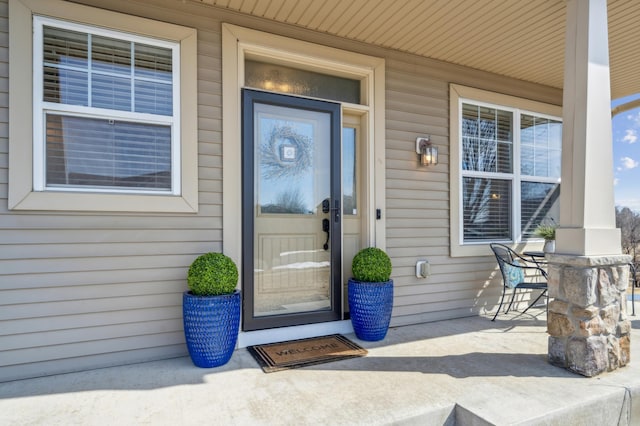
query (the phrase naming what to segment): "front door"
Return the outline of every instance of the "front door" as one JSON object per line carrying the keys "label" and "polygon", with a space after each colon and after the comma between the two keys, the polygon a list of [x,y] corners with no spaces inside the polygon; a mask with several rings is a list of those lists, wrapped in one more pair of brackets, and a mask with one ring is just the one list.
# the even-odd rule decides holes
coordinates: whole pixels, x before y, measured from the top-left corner
{"label": "front door", "polygon": [[243,330],[252,330],[329,321],[340,319],[342,310],[341,277],[341,224],[342,220],[340,174],[340,104],[279,94],[243,89],[243,174]]}

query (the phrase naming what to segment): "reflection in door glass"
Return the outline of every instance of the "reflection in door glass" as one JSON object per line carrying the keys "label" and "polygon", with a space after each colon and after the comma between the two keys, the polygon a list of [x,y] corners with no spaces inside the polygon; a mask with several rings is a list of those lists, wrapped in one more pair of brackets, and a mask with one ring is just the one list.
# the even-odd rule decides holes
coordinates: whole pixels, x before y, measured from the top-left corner
{"label": "reflection in door glass", "polygon": [[345,127],[342,131],[342,166],[343,188],[343,215],[357,215],[356,168],[356,129]]}
{"label": "reflection in door glass", "polygon": [[259,125],[259,136],[260,144],[258,148],[259,167],[258,174],[260,181],[259,203],[261,213],[294,214],[314,214],[315,210],[314,190],[313,155],[313,124],[301,120],[293,122],[267,116],[262,116]]}

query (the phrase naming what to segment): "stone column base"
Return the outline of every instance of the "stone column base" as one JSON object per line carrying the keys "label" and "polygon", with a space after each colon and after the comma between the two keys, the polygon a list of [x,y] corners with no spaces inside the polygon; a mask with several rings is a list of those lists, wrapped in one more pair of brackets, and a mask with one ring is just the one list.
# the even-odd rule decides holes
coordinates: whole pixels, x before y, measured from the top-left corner
{"label": "stone column base", "polygon": [[547,254],[549,264],[548,275],[549,296],[553,299],[549,305],[549,312],[547,321],[549,337],[548,346],[548,355],[550,363],[588,377],[592,377],[606,371],[611,371],[626,365],[630,360],[630,336],[631,324],[626,312],[626,290],[629,284],[629,264],[631,257],[626,255],[604,256],[579,256],[556,254]]}

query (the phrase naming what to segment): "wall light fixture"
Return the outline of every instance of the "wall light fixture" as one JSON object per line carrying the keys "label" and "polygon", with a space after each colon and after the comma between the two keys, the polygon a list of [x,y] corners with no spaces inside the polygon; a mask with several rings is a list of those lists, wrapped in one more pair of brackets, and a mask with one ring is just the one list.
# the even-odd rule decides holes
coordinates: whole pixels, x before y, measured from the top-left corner
{"label": "wall light fixture", "polygon": [[430,140],[430,136],[423,137],[418,137],[416,140],[416,151],[419,155],[420,163],[425,166],[438,164],[438,148],[432,144]]}

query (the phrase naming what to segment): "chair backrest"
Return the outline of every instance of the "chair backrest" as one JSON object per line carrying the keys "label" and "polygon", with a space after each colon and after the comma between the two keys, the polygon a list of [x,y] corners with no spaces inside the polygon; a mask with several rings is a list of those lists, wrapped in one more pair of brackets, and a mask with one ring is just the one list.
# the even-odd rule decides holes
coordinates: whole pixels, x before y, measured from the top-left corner
{"label": "chair backrest", "polygon": [[507,262],[512,263],[517,256],[518,255],[514,256],[514,252],[512,249],[505,245],[497,243],[491,243],[490,246],[496,257],[499,263]]}
{"label": "chair backrest", "polygon": [[506,287],[513,288],[524,281],[524,270],[523,266],[518,259],[521,257],[511,249],[503,244],[493,243],[490,246],[496,257],[503,279],[503,283]]}

